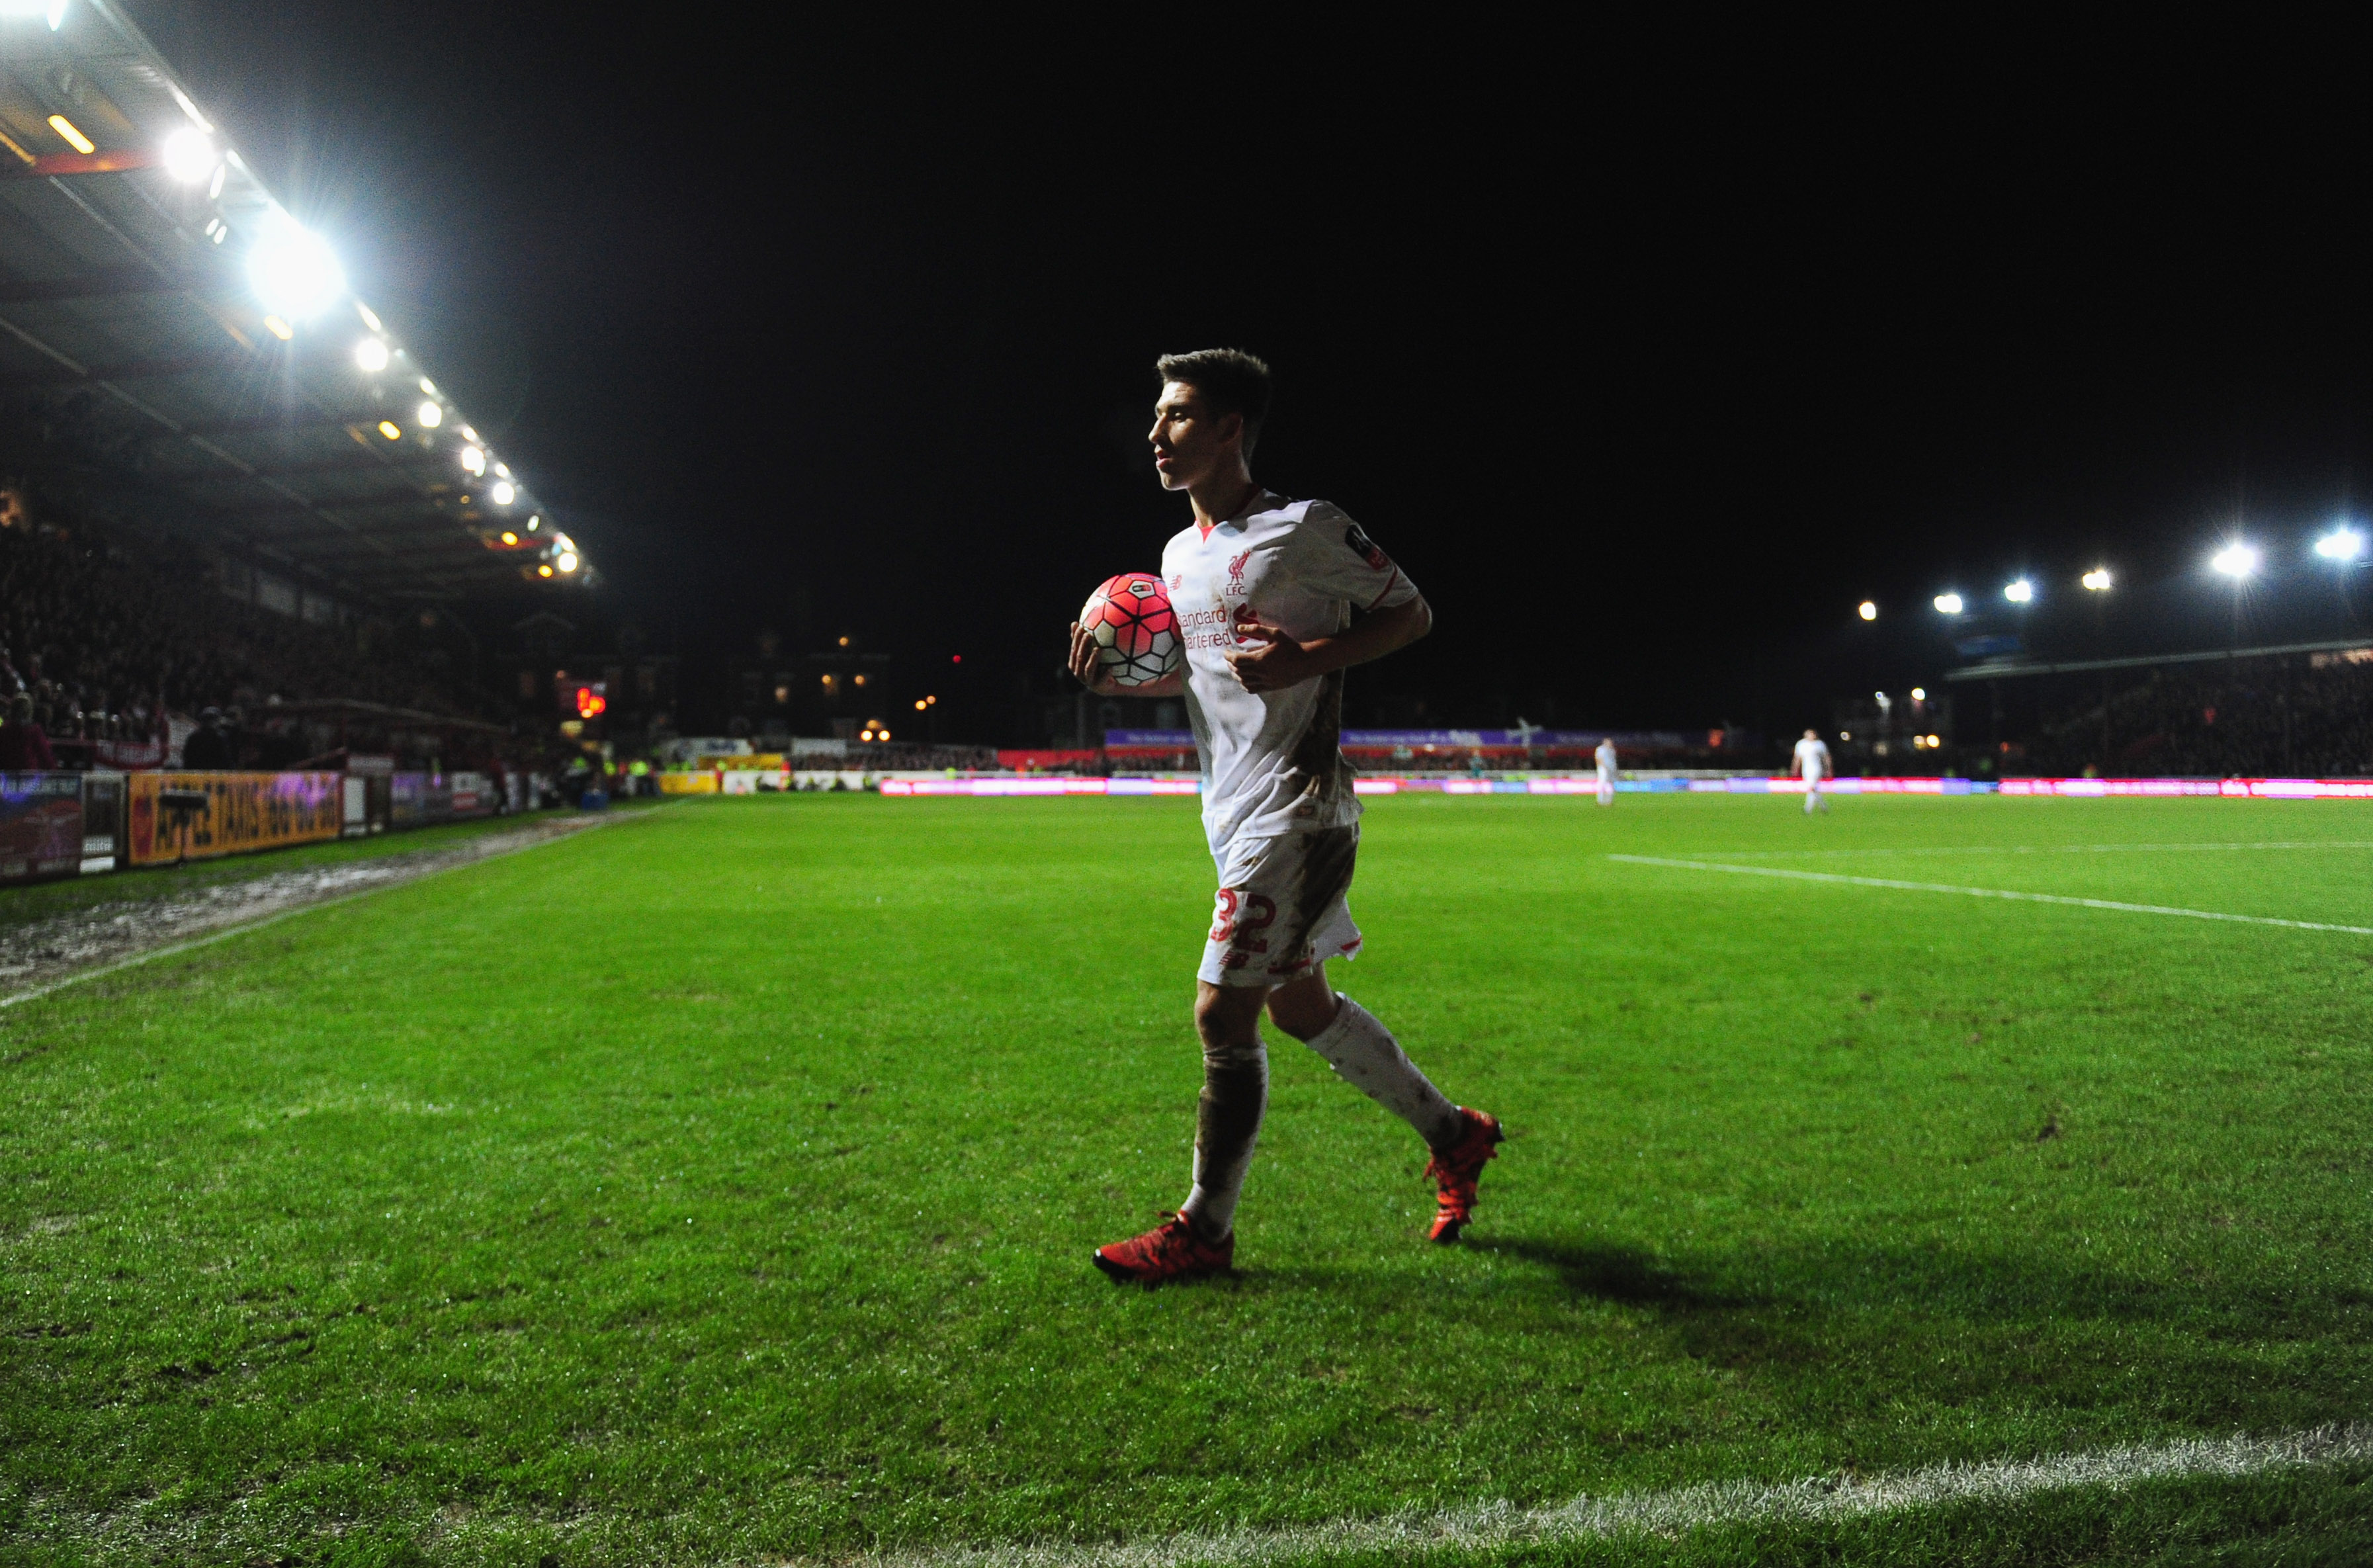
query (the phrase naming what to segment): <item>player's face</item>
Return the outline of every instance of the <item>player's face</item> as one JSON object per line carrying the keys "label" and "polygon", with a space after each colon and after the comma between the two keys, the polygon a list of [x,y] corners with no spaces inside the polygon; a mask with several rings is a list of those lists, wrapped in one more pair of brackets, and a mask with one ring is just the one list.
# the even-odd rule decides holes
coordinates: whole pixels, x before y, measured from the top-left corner
{"label": "player's face", "polygon": [[1165,383],[1156,405],[1154,422],[1150,434],[1157,472],[1165,489],[1186,490],[1233,459],[1240,422],[1234,417],[1215,415],[1191,384],[1174,381]]}

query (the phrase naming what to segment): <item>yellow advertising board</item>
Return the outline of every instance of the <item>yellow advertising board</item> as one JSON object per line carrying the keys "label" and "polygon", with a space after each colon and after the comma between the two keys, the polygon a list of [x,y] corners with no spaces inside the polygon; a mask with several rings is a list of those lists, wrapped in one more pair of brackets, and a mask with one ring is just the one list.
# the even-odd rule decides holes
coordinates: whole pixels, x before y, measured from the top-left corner
{"label": "yellow advertising board", "polygon": [[[342,819],[341,775],[333,772],[143,772],[128,774],[127,832],[130,862],[136,865],[222,856],[339,837]],[[186,836],[177,818],[182,814],[163,799],[168,791],[202,793],[205,802],[186,811]]]}
{"label": "yellow advertising board", "polygon": [[716,771],[705,769],[697,772],[668,771],[656,774],[661,794],[712,794],[719,791],[719,777]]}

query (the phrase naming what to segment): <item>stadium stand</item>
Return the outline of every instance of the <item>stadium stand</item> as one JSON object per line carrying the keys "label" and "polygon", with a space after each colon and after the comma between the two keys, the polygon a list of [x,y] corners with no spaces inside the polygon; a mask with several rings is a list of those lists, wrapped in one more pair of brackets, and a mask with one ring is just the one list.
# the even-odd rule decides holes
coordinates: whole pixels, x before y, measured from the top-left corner
{"label": "stadium stand", "polygon": [[76,742],[146,742],[164,735],[167,708],[193,716],[205,707],[247,709],[310,698],[346,698],[456,719],[483,717],[483,708],[424,661],[420,649],[403,647],[395,625],[384,618],[357,619],[345,626],[311,624],[229,599],[207,575],[174,577],[77,532],[27,526],[0,527],[0,688],[32,696],[35,720],[71,763]]}
{"label": "stadium stand", "polygon": [[518,767],[560,743],[547,723],[526,743],[478,664],[481,628],[514,623],[596,580],[585,553],[390,322],[349,290],[335,257],[264,186],[132,21],[116,7],[90,6],[54,27],[15,29],[0,68],[0,696],[30,698],[20,750],[39,728],[62,767],[151,767],[173,761],[201,710],[218,708],[227,753],[209,739],[199,755],[237,768],[336,767],[351,751],[427,769]]}
{"label": "stadium stand", "polygon": [[2065,673],[2056,678],[2063,688],[2045,699],[2038,735],[2027,743],[2028,772],[2075,774],[2088,766],[2103,772],[2184,777],[2355,776],[2373,774],[2373,646],[2250,654],[2122,669],[2102,674]]}

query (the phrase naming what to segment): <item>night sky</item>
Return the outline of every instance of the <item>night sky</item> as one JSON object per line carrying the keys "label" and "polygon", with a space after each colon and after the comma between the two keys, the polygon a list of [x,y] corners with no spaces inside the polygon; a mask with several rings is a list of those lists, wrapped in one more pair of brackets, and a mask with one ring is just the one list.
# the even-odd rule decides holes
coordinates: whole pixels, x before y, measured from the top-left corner
{"label": "night sky", "polygon": [[[2299,559],[2308,538],[2360,497],[2373,367],[2366,112],[2343,37],[2016,33],[1736,31],[1710,12],[1666,35],[1480,28],[1448,13],[1295,35],[1225,14],[985,22],[969,33],[909,10],[871,29],[773,7],[741,31],[720,8],[139,3],[132,12],[298,216],[329,234],[354,276],[603,568],[602,613],[696,657],[776,628],[796,648],[845,632],[895,650],[914,680],[962,651],[983,693],[1026,677],[1053,693],[1064,624],[1104,575],[1151,567],[1186,509],[1155,486],[1143,443],[1159,351],[1235,344],[1270,358],[1280,392],[1256,471],[1277,489],[1338,500],[1401,562],[1435,603],[1436,636],[1350,683],[1354,721],[1758,726],[1775,732],[1826,719],[1828,696],[1934,677],[1954,659],[1926,603],[1946,587],[1989,603],[2021,570],[2040,587],[2028,645],[2046,650],[2222,646],[2234,632],[2232,598],[2201,564],[2237,528],[2269,548],[2270,579],[2242,604],[2244,638],[2341,636],[2357,612]],[[2104,562],[2121,588],[2098,625],[2074,579]]]}

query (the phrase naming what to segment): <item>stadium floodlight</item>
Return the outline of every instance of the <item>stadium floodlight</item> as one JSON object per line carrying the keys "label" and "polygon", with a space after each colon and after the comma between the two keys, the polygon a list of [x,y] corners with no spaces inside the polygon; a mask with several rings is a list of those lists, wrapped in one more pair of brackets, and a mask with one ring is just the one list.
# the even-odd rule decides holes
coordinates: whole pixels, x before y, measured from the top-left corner
{"label": "stadium floodlight", "polygon": [[66,7],[66,0],[0,0],[0,17],[29,18],[41,17],[45,18],[50,31],[60,30]]}
{"label": "stadium floodlight", "polygon": [[1910,695],[1914,702],[1922,702],[1926,700],[1926,694],[1923,688],[1915,686],[1911,690]]}
{"label": "stadium floodlight", "polygon": [[2089,591],[2101,592],[2109,591],[2112,582],[2111,573],[2105,568],[2098,568],[2084,574],[2080,579],[2082,587]]}
{"label": "stadium floodlight", "polygon": [[250,282],[265,310],[292,321],[301,321],[317,314],[345,290],[345,282],[342,269],[325,241],[299,227],[275,208],[267,217],[264,233],[256,240],[249,259]]}
{"label": "stadium floodlight", "polygon": [[263,319],[263,323],[266,329],[282,341],[287,341],[293,338],[294,330],[290,323],[275,314],[267,314]]}
{"label": "stadium floodlight", "polygon": [[574,552],[563,551],[558,555],[555,563],[562,573],[575,572],[579,564],[579,558]]}
{"label": "stadium floodlight", "polygon": [[357,344],[355,357],[358,367],[367,372],[375,373],[385,369],[390,360],[389,351],[384,342],[377,336],[368,336]]}
{"label": "stadium floodlight", "polygon": [[355,300],[355,307],[358,317],[369,331],[375,333],[383,332],[384,328],[380,320],[368,305],[359,300]]}
{"label": "stadium floodlight", "polygon": [[507,546],[516,546],[520,542],[520,537],[515,531],[506,530],[499,534],[501,543]]}
{"label": "stadium floodlight", "polygon": [[2235,542],[2218,552],[2211,560],[2210,565],[2215,571],[2239,580],[2254,573],[2261,562],[2261,553],[2256,547],[2241,542]]}
{"label": "stadium floodlight", "polygon": [[529,532],[535,532],[540,528],[541,522],[540,513],[530,517],[526,525]]}
{"label": "stadium floodlight", "polygon": [[483,475],[486,465],[484,453],[477,446],[472,445],[463,447],[459,459],[461,466],[473,476]]}
{"label": "stadium floodlight", "polygon": [[540,563],[536,569],[539,577],[549,579],[554,575],[554,568],[548,563]]}
{"label": "stadium floodlight", "polygon": [[479,443],[480,438],[473,427],[465,424],[462,428],[461,433],[465,439],[473,443]]}
{"label": "stadium floodlight", "polygon": [[424,396],[433,397],[437,395],[436,388],[431,380],[425,377],[421,377],[418,381],[418,387]]}
{"label": "stadium floodlight", "polygon": [[418,423],[425,428],[434,428],[441,424],[443,414],[440,406],[432,400],[423,402],[419,406],[416,415]]}
{"label": "stadium floodlight", "polygon": [[489,492],[491,500],[497,506],[510,506],[516,498],[516,487],[508,481],[498,481],[491,488]]}
{"label": "stadium floodlight", "polygon": [[[493,466],[493,472],[499,477],[508,479],[512,477],[511,472],[505,463],[497,462]],[[465,436],[470,433],[465,426]],[[470,438],[475,439],[474,435]]]}
{"label": "stadium floodlight", "polygon": [[162,160],[169,175],[179,182],[192,184],[208,179],[220,157],[209,137],[193,127],[184,127],[168,135],[161,148]]}
{"label": "stadium floodlight", "polygon": [[2031,603],[2034,597],[2034,587],[2030,580],[2021,578],[2006,585],[2004,591],[2004,596],[2009,603],[2023,604]]}
{"label": "stadium floodlight", "polygon": [[2343,562],[2357,559],[2366,552],[2367,539],[2364,532],[2344,524],[2315,542],[2314,550],[2317,555],[2330,560]]}
{"label": "stadium floodlight", "polygon": [[385,439],[392,440],[398,439],[402,433],[400,427],[392,421],[382,419],[377,427]]}
{"label": "stadium floodlight", "polygon": [[96,144],[62,114],[50,114],[46,123],[78,153],[88,156],[96,153]]}
{"label": "stadium floodlight", "polygon": [[1864,601],[1857,606],[1857,613],[1860,618],[1866,622],[1875,621],[1877,617],[1878,611],[1875,602]]}
{"label": "stadium floodlight", "polygon": [[1934,601],[1935,607],[1939,613],[1948,615],[1959,615],[1965,608],[1963,598],[1959,594],[1948,592],[1936,596]]}

